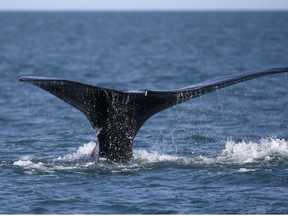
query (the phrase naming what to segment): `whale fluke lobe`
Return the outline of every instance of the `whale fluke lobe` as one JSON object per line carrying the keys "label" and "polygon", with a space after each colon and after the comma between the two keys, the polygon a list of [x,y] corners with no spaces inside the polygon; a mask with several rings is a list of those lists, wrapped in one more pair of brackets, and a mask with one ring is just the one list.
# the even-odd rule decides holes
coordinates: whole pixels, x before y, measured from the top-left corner
{"label": "whale fluke lobe", "polygon": [[133,145],[133,141],[138,131],[148,118],[159,112],[175,105],[216,90],[241,82],[263,76],[288,72],[288,67],[283,68],[275,68],[251,71],[224,76],[219,78],[175,90],[164,90],[160,91],[154,90],[128,91],[120,91],[96,86],[88,85],[82,83],[66,80],[41,77],[21,77],[18,81],[28,82],[52,94],[81,111],[88,119],[95,131],[99,142],[99,156],[104,157],[114,162],[123,163],[129,162],[133,156],[132,151]]}

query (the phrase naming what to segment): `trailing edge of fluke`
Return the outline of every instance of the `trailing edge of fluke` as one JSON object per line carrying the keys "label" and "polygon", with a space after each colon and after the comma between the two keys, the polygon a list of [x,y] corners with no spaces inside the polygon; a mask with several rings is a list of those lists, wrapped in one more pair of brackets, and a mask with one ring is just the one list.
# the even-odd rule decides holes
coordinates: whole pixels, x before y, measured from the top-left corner
{"label": "trailing edge of fluke", "polygon": [[67,80],[38,77],[21,77],[18,81],[28,82],[54,95],[82,112],[87,118],[96,132],[99,143],[99,156],[104,157],[111,161],[119,163],[128,163],[133,156],[132,151],[133,145],[133,141],[138,131],[145,121],[155,114],[163,110],[178,104],[202,95],[240,82],[264,76],[288,72],[288,67],[274,68],[250,71],[224,76],[208,81],[203,82],[175,90],[164,90],[160,91],[154,90],[132,91],[128,92],[88,85],[77,82]]}

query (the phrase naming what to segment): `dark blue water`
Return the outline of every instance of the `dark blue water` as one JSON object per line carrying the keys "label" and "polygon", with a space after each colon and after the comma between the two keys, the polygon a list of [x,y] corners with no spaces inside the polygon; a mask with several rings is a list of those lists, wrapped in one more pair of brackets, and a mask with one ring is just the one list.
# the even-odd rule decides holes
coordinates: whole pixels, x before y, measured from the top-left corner
{"label": "dark blue water", "polygon": [[27,214],[44,213],[88,214],[105,213],[252,213],[288,213],[288,113],[288,74],[275,75],[241,83],[206,95],[157,114],[143,126],[136,137],[134,147],[134,159],[127,165],[95,163],[89,156],[97,140],[89,123],[81,113],[55,97],[33,86],[18,82],[18,77],[27,75],[63,78],[122,90],[145,89],[176,89],[224,75],[248,70],[288,65],[288,12],[245,13],[213,12],[151,13],[2,13],[0,15],[0,116],[0,213],[23,213]]}

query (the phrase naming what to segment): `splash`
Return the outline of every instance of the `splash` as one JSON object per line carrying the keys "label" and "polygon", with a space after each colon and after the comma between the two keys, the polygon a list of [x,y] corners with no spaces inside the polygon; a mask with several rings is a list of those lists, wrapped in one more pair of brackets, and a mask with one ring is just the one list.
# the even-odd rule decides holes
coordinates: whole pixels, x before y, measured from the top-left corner
{"label": "splash", "polygon": [[[249,142],[243,141],[237,143],[230,139],[226,140],[225,147],[221,152],[217,154],[206,156],[208,155],[201,155],[196,157],[182,156],[164,154],[156,152],[148,152],[145,150],[138,150],[134,151],[134,157],[136,162],[140,161],[143,163],[145,163],[173,162],[179,165],[198,166],[205,165],[205,166],[209,165],[218,166],[219,164],[223,165],[241,165],[251,163],[271,162],[277,158],[281,161],[285,162],[288,155],[288,142],[283,139],[270,138],[266,139],[262,139],[259,143],[250,141]],[[253,169],[249,170],[241,169],[240,172],[249,171],[253,171]]]}
{"label": "splash", "polygon": [[91,157],[91,155],[96,144],[94,141],[90,141],[90,142],[85,144],[82,146],[80,146],[76,152],[72,154],[66,154],[68,155],[58,157],[57,160],[68,161],[72,161],[87,158]]}
{"label": "splash", "polygon": [[186,159],[184,158],[186,157],[175,156],[177,155],[171,155],[160,153],[153,151],[154,152],[149,152],[143,149],[139,149],[134,151],[134,162],[154,163],[161,162],[169,161],[171,162],[175,162]]}
{"label": "splash", "polygon": [[33,174],[36,170],[39,171],[48,171],[43,162],[39,162],[33,161],[33,157],[29,155],[25,155],[27,156],[23,156],[18,160],[13,163],[13,165],[24,168],[24,173],[29,174]]}
{"label": "splash", "polygon": [[[79,147],[76,152],[46,161],[37,159],[32,156],[23,156],[12,164],[18,167],[22,167],[26,174],[33,174],[39,172],[53,173],[58,171],[85,172],[92,172],[97,174],[102,173],[128,172],[132,172],[147,168],[148,164],[149,169],[160,166],[165,167],[177,165],[178,166],[183,166],[192,168],[197,167],[213,167],[237,165],[239,172],[251,172],[255,171],[255,165],[265,162],[267,166],[271,166],[276,157],[276,163],[287,166],[288,148],[288,142],[283,139],[269,138],[267,139],[263,139],[258,142],[247,141],[236,142],[230,139],[226,141],[224,149],[219,153],[212,155],[203,155],[195,157],[174,155],[156,152],[154,151],[150,152],[143,149],[138,149],[134,150],[134,159],[128,164],[123,165],[107,163],[104,159],[97,161],[97,162],[91,159],[91,153],[96,145],[96,143],[92,141]],[[247,163],[251,166],[246,167]]]}
{"label": "splash", "polygon": [[21,166],[26,167],[24,166],[29,166],[33,168],[41,168],[43,164],[44,163],[40,162],[36,163],[32,162],[33,157],[29,155],[24,155],[26,156],[23,156],[18,160],[13,163],[14,165]]}
{"label": "splash", "polygon": [[225,148],[219,156],[218,159],[235,163],[239,163],[239,164],[255,162],[261,160],[268,161],[272,160],[275,156],[282,157],[288,157],[288,142],[283,139],[270,138],[266,139],[262,139],[259,144],[251,141],[249,142],[243,141],[239,143],[236,143],[232,140],[227,140]]}
{"label": "splash", "polygon": [[[75,153],[69,154],[55,158],[51,160],[40,160],[34,157],[29,155],[23,156],[18,160],[14,161],[13,165],[23,168],[24,173],[28,174],[43,173],[53,173],[59,171],[69,171],[73,172],[84,171],[95,165],[95,162],[90,160],[91,153],[96,145],[97,144],[92,141],[79,147]],[[78,162],[83,158],[84,162]]]}

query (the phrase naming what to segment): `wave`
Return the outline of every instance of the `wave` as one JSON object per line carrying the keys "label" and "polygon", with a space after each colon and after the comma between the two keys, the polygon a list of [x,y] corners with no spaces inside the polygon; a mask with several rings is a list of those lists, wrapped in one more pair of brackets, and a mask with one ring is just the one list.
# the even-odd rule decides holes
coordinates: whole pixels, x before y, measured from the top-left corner
{"label": "wave", "polygon": [[[144,149],[138,149],[134,150],[134,159],[128,164],[122,165],[109,163],[103,158],[96,162],[90,157],[91,153],[95,147],[96,143],[92,141],[79,147],[76,152],[46,161],[42,161],[32,156],[24,156],[12,164],[23,169],[26,174],[32,174],[36,172],[54,173],[58,171],[85,172],[99,173],[137,171],[141,169],[153,168],[161,166],[168,167],[171,165],[175,166],[196,167],[202,166],[219,167],[224,165],[229,166],[234,165],[238,166],[239,172],[246,172],[255,171],[257,167],[264,165],[270,167],[275,165],[288,166],[287,160],[288,154],[288,143],[285,139],[269,138],[260,140],[258,143],[250,141],[249,142],[243,141],[237,143],[231,139],[227,140],[224,149],[218,154],[210,156],[201,155],[196,157],[173,155],[153,151],[151,152]],[[250,165],[254,165],[245,168],[241,166],[245,165]]]}

